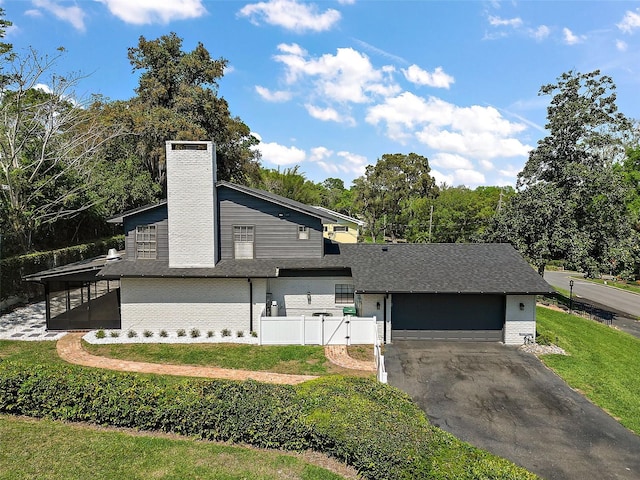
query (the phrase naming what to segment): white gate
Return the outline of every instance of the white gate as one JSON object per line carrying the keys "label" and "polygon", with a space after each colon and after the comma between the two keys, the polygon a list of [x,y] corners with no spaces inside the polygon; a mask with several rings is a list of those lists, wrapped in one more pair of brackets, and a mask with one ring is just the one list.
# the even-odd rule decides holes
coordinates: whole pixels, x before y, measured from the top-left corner
{"label": "white gate", "polygon": [[260,343],[267,345],[285,345],[289,344],[310,345],[339,345],[362,344],[374,344],[376,340],[376,317],[357,317],[347,316],[343,317],[323,316],[312,317],[302,316],[298,317],[260,317]]}

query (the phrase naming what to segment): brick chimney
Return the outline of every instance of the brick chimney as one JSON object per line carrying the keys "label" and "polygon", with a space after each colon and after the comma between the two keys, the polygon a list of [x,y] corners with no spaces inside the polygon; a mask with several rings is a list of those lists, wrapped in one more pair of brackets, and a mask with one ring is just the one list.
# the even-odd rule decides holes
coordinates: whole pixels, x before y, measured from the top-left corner
{"label": "brick chimney", "polygon": [[217,260],[217,225],[216,164],[215,145],[210,141],[167,141],[166,148],[168,226],[169,268],[193,268],[214,267]]}

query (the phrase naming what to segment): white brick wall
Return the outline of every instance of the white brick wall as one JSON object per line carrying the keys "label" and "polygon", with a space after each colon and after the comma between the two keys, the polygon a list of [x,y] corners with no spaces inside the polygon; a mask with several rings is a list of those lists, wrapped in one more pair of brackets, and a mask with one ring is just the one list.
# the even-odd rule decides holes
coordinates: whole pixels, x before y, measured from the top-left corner
{"label": "white brick wall", "polygon": [[[180,142],[172,141],[166,143],[168,219],[169,267],[215,267],[217,249],[215,242],[217,225],[215,217],[216,193],[215,186],[216,176],[215,145],[211,142]],[[173,150],[173,145],[179,145],[192,144],[207,145],[207,150]]]}
{"label": "white brick wall", "polygon": [[[123,330],[134,330],[140,335],[145,329],[157,332],[162,329],[173,331],[182,328],[188,331],[192,328],[198,328],[203,336],[211,329],[218,335],[222,329],[229,328],[234,336],[238,330],[244,331],[245,335],[249,335],[249,284],[247,279],[168,278],[122,278],[121,283],[121,313]],[[259,327],[259,316],[265,302],[265,280],[253,280],[253,307],[254,329]]]}
{"label": "white brick wall", "polygon": [[[504,333],[504,343],[510,345],[522,345],[526,335],[532,335],[535,339],[536,325],[536,298],[532,295],[508,295],[506,298],[506,307]],[[524,306],[520,310],[520,304]]]}
{"label": "white brick wall", "polygon": [[[272,299],[278,302],[280,316],[291,315],[289,316],[310,315],[315,312],[326,312],[331,313],[335,316],[342,316],[342,310],[345,305],[335,303],[335,284],[353,284],[353,279],[349,277],[322,277],[316,278],[292,277],[290,278],[278,278],[269,280],[269,286]],[[308,302],[307,292],[311,293],[311,303]]]}
{"label": "white brick wall", "polygon": [[[359,296],[361,300],[359,314],[364,317],[370,317],[375,316],[378,324],[378,334],[381,341],[384,339],[384,307],[384,294],[360,294]],[[386,338],[389,343],[391,336],[391,323],[390,308],[391,302],[389,298],[387,301],[387,334]],[[379,310],[377,306],[378,302],[380,306]]]}

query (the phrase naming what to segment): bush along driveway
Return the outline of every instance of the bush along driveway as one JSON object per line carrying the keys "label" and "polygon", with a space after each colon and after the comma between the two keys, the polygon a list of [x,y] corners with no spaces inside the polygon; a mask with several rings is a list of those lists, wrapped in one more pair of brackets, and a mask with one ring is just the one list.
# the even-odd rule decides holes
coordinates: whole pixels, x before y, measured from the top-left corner
{"label": "bush along driveway", "polygon": [[425,412],[430,421],[464,441],[508,459],[549,480],[618,479],[640,479],[640,438],[570,387],[533,355],[512,347],[490,343],[415,341],[396,342],[385,347],[389,383],[409,393]]}

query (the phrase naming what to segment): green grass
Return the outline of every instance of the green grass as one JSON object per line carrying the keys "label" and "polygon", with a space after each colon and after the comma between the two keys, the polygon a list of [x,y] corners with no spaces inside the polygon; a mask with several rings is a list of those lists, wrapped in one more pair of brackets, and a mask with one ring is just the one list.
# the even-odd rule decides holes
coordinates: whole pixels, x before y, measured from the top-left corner
{"label": "green grass", "polygon": [[587,278],[581,278],[581,280],[604,285],[606,281],[606,285],[612,287],[640,294],[640,285],[632,284],[620,281],[611,280],[607,280]]}
{"label": "green grass", "polygon": [[38,364],[65,363],[57,354],[55,341],[26,341],[0,340],[0,359],[18,361],[30,364]]}
{"label": "green grass", "polygon": [[638,367],[640,363],[640,340],[628,334],[587,319],[540,307],[537,312],[537,324],[538,332],[547,334],[570,355],[545,355],[541,357],[542,361],[556,372],[572,387],[580,391],[596,404],[607,411],[623,425],[640,435],[640,382],[638,378]]}
{"label": "green grass", "polygon": [[296,345],[278,346],[262,346],[235,344],[119,344],[96,345],[83,342],[83,347],[92,354],[111,358],[178,365],[190,365],[261,371],[290,374],[317,375],[345,374],[354,375],[373,375],[365,373],[344,369],[329,362],[324,353],[324,348],[320,346],[300,346]]}
{"label": "green grass", "polygon": [[323,468],[310,464],[298,457],[277,452],[230,446],[187,439],[171,438],[163,435],[137,434],[44,420],[37,420],[0,415],[0,436],[2,443],[0,450],[0,478],[7,480],[32,478],[41,480],[50,479],[62,480],[67,479],[201,479],[229,480],[236,479],[266,479],[336,480],[344,478]]}

